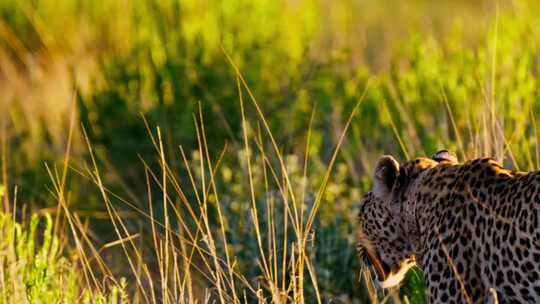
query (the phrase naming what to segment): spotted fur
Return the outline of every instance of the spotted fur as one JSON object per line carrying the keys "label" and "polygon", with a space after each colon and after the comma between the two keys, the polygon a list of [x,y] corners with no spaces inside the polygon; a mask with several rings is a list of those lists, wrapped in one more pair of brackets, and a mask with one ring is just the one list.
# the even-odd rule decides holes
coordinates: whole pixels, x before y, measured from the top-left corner
{"label": "spotted fur", "polygon": [[437,157],[420,158],[397,165],[390,156],[383,156],[377,166],[373,190],[365,195],[360,205],[358,235],[358,250],[362,259],[375,267],[381,281],[389,281],[405,262],[413,260],[423,270],[427,287],[427,298],[430,303],[476,303],[480,302],[519,303],[540,303],[540,172],[523,173],[504,169],[495,159],[485,158],[459,163],[453,157]]}

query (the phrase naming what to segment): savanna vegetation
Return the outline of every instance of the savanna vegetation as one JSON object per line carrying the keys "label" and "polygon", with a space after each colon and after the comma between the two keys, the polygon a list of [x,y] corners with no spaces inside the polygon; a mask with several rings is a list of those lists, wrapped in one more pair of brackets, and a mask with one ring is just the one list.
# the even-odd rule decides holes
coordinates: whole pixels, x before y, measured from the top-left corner
{"label": "savanna vegetation", "polygon": [[0,303],[424,303],[421,270],[412,270],[400,289],[380,290],[366,265],[360,265],[355,254],[354,228],[357,204],[362,194],[369,189],[374,161],[385,152],[403,160],[445,148],[455,151],[460,159],[492,154],[510,167],[528,171],[539,167],[540,155],[537,121],[539,114],[540,6],[534,1],[465,1],[263,0],[179,1],[1,0],[0,5],[0,202]]}

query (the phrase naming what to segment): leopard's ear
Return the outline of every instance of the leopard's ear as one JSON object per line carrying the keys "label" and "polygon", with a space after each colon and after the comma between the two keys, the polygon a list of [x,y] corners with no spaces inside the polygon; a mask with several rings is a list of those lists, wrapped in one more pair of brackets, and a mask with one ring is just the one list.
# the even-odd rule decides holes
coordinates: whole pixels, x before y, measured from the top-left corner
{"label": "leopard's ear", "polygon": [[381,199],[385,200],[391,192],[392,188],[396,182],[399,174],[399,164],[392,156],[388,155],[384,155],[379,158],[376,165],[374,175],[374,182],[373,193]]}
{"label": "leopard's ear", "polygon": [[444,149],[439,151],[434,154],[433,153],[432,159],[438,162],[446,161],[452,163],[458,163],[457,157],[452,153],[447,150]]}

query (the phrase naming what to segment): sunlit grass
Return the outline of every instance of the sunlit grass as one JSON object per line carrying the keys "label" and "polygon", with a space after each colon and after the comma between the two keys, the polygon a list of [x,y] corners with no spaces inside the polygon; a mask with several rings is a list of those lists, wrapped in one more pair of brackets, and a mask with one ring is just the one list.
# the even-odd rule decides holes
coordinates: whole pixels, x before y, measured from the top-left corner
{"label": "sunlit grass", "polygon": [[[160,127],[154,132],[146,125],[159,162],[160,171],[153,171],[142,158],[147,182],[148,212],[122,199],[121,201],[139,213],[151,228],[149,234],[131,231],[112,202],[112,197],[118,197],[105,186],[92,144],[83,129],[91,162],[81,170],[71,163],[70,153],[72,136],[69,136],[62,169],[45,164],[52,183],[51,191],[58,204],[55,223],[48,217],[44,236],[51,239],[52,228],[67,224],[68,235],[62,237],[73,242],[78,271],[70,272],[73,288],[66,302],[72,302],[76,298],[98,302],[109,298],[114,303],[120,302],[118,292],[124,301],[147,303],[226,303],[303,303],[315,300],[321,304],[324,298],[320,293],[313,258],[313,246],[316,241],[315,220],[327,188],[331,183],[333,166],[348,128],[363,99],[359,99],[346,124],[329,164],[319,177],[308,177],[309,153],[307,149],[311,127],[307,131],[305,159],[302,169],[290,167],[297,165],[283,155],[253,94],[232,60],[238,79],[239,108],[241,112],[244,145],[239,152],[239,162],[245,187],[238,196],[249,201],[247,227],[257,244],[256,257],[251,267],[259,268],[257,272],[245,273],[237,265],[237,251],[227,239],[232,221],[236,220],[229,207],[223,205],[217,183],[221,171],[220,162],[223,154],[215,161],[208,151],[204,120],[201,111],[194,115],[198,145],[190,161],[181,146],[178,153],[192,187],[184,188],[168,163]],[[117,240],[96,248],[85,225],[70,207],[67,172],[72,169],[95,184],[100,192]],[[128,287],[125,279],[116,277],[99,252],[115,246],[120,247],[129,267],[129,275],[134,279]],[[152,253],[148,254],[137,240],[146,236],[150,238]],[[244,110],[248,106],[257,108],[257,117],[249,121]],[[36,221],[32,220],[29,239],[33,242]],[[156,215],[154,207],[158,201],[162,204],[160,217]],[[249,103],[245,104],[243,93],[248,92]],[[126,294],[126,287],[134,291],[133,297]],[[17,298],[8,292],[7,299],[11,301]],[[17,297],[31,297],[22,291]],[[156,188],[161,192],[157,196],[152,192]],[[72,122],[69,134],[73,134],[74,126]],[[7,243],[27,240],[18,238]],[[308,197],[307,193],[313,193],[313,197]]]}
{"label": "sunlit grass", "polygon": [[28,226],[23,226],[16,222],[10,214],[1,214],[0,219],[0,230],[2,234],[2,239],[0,243],[0,303],[44,303],[48,302],[63,303],[127,303],[127,282],[122,278],[117,285],[109,283],[104,291],[93,288],[85,288],[81,281],[81,272],[74,271],[74,267],[78,262],[76,256],[72,261],[63,255],[64,250],[59,238],[52,234],[53,228],[53,221],[50,215],[41,216],[36,214],[30,218]]}

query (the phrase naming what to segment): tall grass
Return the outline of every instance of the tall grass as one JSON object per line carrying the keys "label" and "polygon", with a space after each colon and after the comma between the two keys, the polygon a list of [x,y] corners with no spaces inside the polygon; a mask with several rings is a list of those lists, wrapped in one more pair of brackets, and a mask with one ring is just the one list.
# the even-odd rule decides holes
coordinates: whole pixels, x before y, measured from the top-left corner
{"label": "tall grass", "polygon": [[[71,271],[66,279],[58,275],[54,263],[38,263],[32,274],[43,272],[60,281],[67,280],[71,289],[66,291],[47,282],[34,282],[34,277],[24,277],[17,287],[26,286],[25,290],[4,291],[6,302],[17,302],[19,298],[33,302],[52,297],[47,292],[54,291],[59,302],[162,303],[301,303],[314,301],[320,303],[336,298],[320,287],[319,277],[331,284],[339,284],[335,277],[327,278],[316,263],[325,262],[317,257],[318,213],[328,189],[343,187],[331,180],[336,177],[333,168],[347,130],[361,103],[361,98],[351,113],[328,165],[315,170],[311,169],[309,148],[311,128],[306,129],[306,150],[303,162],[293,156],[283,155],[253,94],[235,64],[230,61],[237,74],[237,85],[242,122],[243,146],[238,152],[239,172],[233,173],[230,168],[222,168],[222,158],[226,150],[216,159],[209,153],[204,121],[201,109],[193,116],[197,136],[198,146],[189,159],[181,145],[178,152],[190,185],[185,188],[169,164],[160,127],[153,132],[145,121],[147,129],[159,163],[159,170],[155,171],[141,158],[146,178],[148,207],[144,210],[113,192],[104,184],[101,169],[87,134],[82,128],[89,155],[89,164],[80,169],[71,163],[70,153],[72,136],[68,137],[67,147],[62,168],[45,164],[52,183],[51,194],[57,199],[56,223],[47,215],[43,236],[43,244],[38,255],[47,255],[51,261],[67,268],[78,267],[76,272]],[[68,170],[72,170],[92,182],[100,192],[115,234],[116,240],[96,248],[86,224],[82,222],[76,211],[70,210],[69,189],[66,190]],[[131,284],[126,286],[126,279],[116,277],[111,266],[101,255],[102,251],[113,247],[120,247],[130,269],[122,274],[129,277]],[[38,217],[34,215],[28,228],[30,235],[18,235],[5,241],[8,247],[20,243],[26,244],[30,254],[20,255],[22,261],[32,263],[31,255],[34,245]],[[134,230],[113,204],[114,199],[137,212],[150,226],[149,231]],[[62,235],[63,241],[72,243],[74,259],[71,264],[64,261],[58,249],[58,238],[52,234],[53,227],[65,226],[68,235]],[[345,248],[340,244],[340,251],[328,252],[324,254],[339,254],[334,258],[356,259],[351,240],[347,240]],[[230,179],[239,179],[239,188],[233,191],[234,197],[224,197],[220,190],[232,184]],[[257,118],[249,120],[246,116],[246,107],[255,107]],[[344,294],[341,301],[352,301],[351,295]],[[69,135],[74,133],[73,111]],[[8,268],[16,264],[13,260],[3,264]],[[322,235],[321,239],[330,238],[335,242],[336,236]],[[39,288],[37,292],[27,288],[34,285]],[[14,216],[4,215],[12,224]],[[370,297],[378,298],[372,287]],[[245,201],[250,207],[237,206]],[[314,109],[311,121],[318,117]],[[246,242],[239,237],[251,239],[253,243]],[[247,105],[243,97],[246,93],[249,101]],[[390,294],[398,300],[398,296],[394,291]],[[353,216],[341,220],[352,221]],[[343,281],[356,279],[350,276]]]}
{"label": "tall grass", "polygon": [[[119,240],[127,240],[121,243],[136,283],[135,297],[145,302],[182,303],[208,302],[231,303],[303,303],[313,301],[320,303],[327,298],[319,289],[318,275],[313,263],[315,238],[314,231],[314,222],[323,197],[328,186],[334,162],[347,129],[358,107],[353,110],[327,169],[321,174],[322,180],[314,182],[308,176],[309,154],[307,148],[301,176],[294,160],[288,160],[283,156],[253,95],[239,71],[233,63],[237,72],[239,100],[242,120],[243,146],[239,153],[239,159],[243,189],[238,189],[233,201],[226,202],[218,188],[228,185],[219,182],[219,171],[225,179],[229,173],[220,169],[221,158],[214,160],[209,153],[203,118],[200,111],[194,116],[198,146],[190,161],[181,146],[179,152],[191,187],[185,190],[168,163],[160,129],[156,133],[149,131],[153,145],[160,161],[160,172],[153,171],[144,161],[148,193],[148,212],[140,211],[151,222],[152,254],[144,260],[141,248],[133,242],[133,233],[128,230],[112,204],[109,192],[104,185],[89,141],[88,145],[92,161],[92,169],[86,175],[99,187]],[[246,120],[244,96],[247,91],[251,105],[257,110],[256,128]],[[155,197],[162,203],[160,222],[155,219],[153,186],[157,186],[161,193]],[[152,259],[157,266],[160,274],[156,277],[148,273]],[[249,202],[249,207],[234,211],[237,200]],[[237,243],[241,233],[252,240],[254,244]],[[254,254],[239,261],[235,260],[243,254]],[[234,247],[241,245],[255,247],[249,250]],[[354,254],[349,250],[347,259],[353,258]],[[314,197],[307,197],[307,193],[313,193]],[[309,145],[309,128],[306,145]],[[245,218],[234,218],[239,215]]]}

